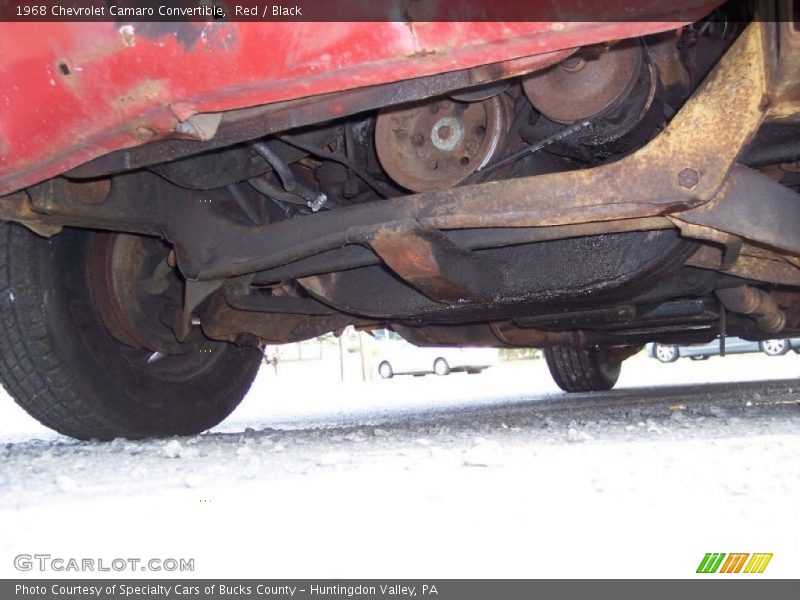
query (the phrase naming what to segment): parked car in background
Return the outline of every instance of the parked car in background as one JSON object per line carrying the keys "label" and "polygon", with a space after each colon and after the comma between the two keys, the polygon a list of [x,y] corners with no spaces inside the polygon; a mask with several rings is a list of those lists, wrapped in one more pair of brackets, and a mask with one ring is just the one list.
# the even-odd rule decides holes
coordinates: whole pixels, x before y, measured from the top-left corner
{"label": "parked car in background", "polygon": [[389,379],[396,375],[419,375],[433,374],[444,376],[454,372],[465,372],[469,374],[477,374],[496,363],[499,355],[498,350],[493,348],[423,347],[416,346],[406,341],[395,332],[386,330],[373,332],[378,348],[375,364],[379,375],[384,379]]}
{"label": "parked car in background", "polygon": [[[720,355],[720,341],[718,338],[708,343],[697,345],[666,345],[655,343],[647,344],[646,349],[649,356],[665,363],[675,362],[682,357],[688,357],[694,360],[703,360],[713,356]],[[746,340],[738,337],[726,337],[725,344],[725,354],[737,354],[762,352],[770,356],[781,356],[792,350],[800,353],[800,338],[777,339],[767,340],[759,342]]]}

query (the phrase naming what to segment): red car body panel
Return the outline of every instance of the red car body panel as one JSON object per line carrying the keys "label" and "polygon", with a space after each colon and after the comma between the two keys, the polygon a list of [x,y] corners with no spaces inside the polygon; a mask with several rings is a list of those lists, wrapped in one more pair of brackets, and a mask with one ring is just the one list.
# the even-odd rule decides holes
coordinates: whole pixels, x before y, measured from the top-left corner
{"label": "red car body panel", "polygon": [[[519,73],[551,64],[578,46],[679,28],[685,22],[429,22],[409,24],[401,22],[217,23],[0,23],[0,191],[1,195],[49,178],[108,152],[175,135],[178,124],[196,114],[231,110],[529,57],[519,64]],[[711,1],[695,15],[701,18],[716,2]],[[330,106],[331,117],[337,115],[337,106]]]}

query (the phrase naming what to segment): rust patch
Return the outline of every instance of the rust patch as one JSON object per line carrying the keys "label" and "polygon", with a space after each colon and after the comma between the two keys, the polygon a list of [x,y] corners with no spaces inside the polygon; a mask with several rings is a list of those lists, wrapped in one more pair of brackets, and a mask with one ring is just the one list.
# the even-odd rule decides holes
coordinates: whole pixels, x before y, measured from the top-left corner
{"label": "rust patch", "polygon": [[72,195],[80,201],[86,204],[99,204],[105,202],[111,190],[111,179],[100,179],[98,180],[82,182],[67,180],[66,185]]}
{"label": "rust patch", "polygon": [[129,90],[123,95],[118,98],[114,104],[114,109],[121,113],[127,113],[133,106],[148,105],[161,97],[165,97],[165,88],[163,82],[154,80],[145,80]]}
{"label": "rust patch", "polygon": [[209,306],[201,313],[201,326],[205,334],[212,339],[233,342],[242,341],[242,334],[249,334],[269,343],[288,343],[306,340],[333,331],[337,331],[349,325],[365,325],[366,322],[347,315],[338,314],[330,315],[310,315],[266,313],[237,310],[228,305],[222,294],[213,296]]}
{"label": "rust patch", "polygon": [[20,191],[3,197],[0,203],[0,220],[5,220],[18,222],[24,225],[36,233],[45,237],[50,237],[60,232],[62,228],[62,225],[46,215],[35,211],[28,194],[24,191]]}
{"label": "rust patch", "polygon": [[[731,266],[724,269],[726,273],[747,279],[783,285],[800,286],[800,270],[780,255],[749,245],[744,245],[738,258]],[[687,266],[719,271],[723,270],[723,251],[719,248],[708,246],[703,246],[686,262]]]}
{"label": "rust patch", "polygon": [[489,325],[492,332],[503,345],[515,347],[532,347],[541,348],[557,346],[576,348],[586,348],[596,343],[600,339],[589,332],[580,330],[560,332],[548,331],[530,328],[521,328],[510,322],[494,323]]}
{"label": "rust patch", "polygon": [[605,112],[627,95],[643,67],[643,52],[638,40],[628,40],[609,49],[604,45],[590,55],[583,50],[551,68],[536,73],[524,80],[523,87],[532,104],[543,114],[553,121],[568,124]]}
{"label": "rust patch", "polygon": [[434,301],[449,304],[456,304],[489,298],[502,285],[500,273],[503,266],[469,251],[455,244],[439,232],[420,227],[415,221],[380,228],[367,242],[391,270]]}
{"label": "rust patch", "polygon": [[795,26],[800,15],[796,14],[799,6],[797,2],[780,2],[778,11],[789,11],[781,14],[781,20],[770,34],[778,38],[772,43],[778,50],[773,74],[770,87],[770,103],[768,117],[776,119],[798,118],[800,114],[800,33]]}

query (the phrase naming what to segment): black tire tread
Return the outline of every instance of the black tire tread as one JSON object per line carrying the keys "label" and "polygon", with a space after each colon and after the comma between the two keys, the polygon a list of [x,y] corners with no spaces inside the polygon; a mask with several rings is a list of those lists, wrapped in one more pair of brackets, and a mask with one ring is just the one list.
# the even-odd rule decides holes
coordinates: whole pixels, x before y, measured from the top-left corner
{"label": "black tire tread", "polygon": [[[54,328],[52,310],[54,290],[48,287],[46,274],[42,273],[42,247],[49,242],[18,225],[0,221],[0,381],[7,392],[25,411],[46,426],[66,435],[80,439],[112,439],[116,437],[136,438],[199,432],[220,421],[217,417],[224,407],[223,419],[236,406],[249,388],[260,364],[261,353],[256,349],[241,349],[237,359],[242,364],[217,391],[235,400],[225,407],[217,400],[211,422],[203,415],[201,406],[186,412],[188,417],[186,427],[176,426],[174,418],[161,421],[157,414],[145,415],[150,408],[154,414],[167,405],[151,398],[136,397],[135,390],[121,389],[118,394],[125,400],[136,402],[134,417],[122,410],[118,410],[94,385],[93,381],[75,368],[75,360],[69,356],[70,346]],[[102,378],[102,368],[98,364],[97,375]],[[212,399],[203,401],[210,406]],[[137,418],[139,412],[146,416]]]}
{"label": "black tire tread", "polygon": [[559,347],[544,348],[544,355],[552,377],[561,389],[568,392],[585,392],[610,390],[616,384],[619,374],[619,364],[609,364],[603,351],[597,348],[581,349],[575,349]]}

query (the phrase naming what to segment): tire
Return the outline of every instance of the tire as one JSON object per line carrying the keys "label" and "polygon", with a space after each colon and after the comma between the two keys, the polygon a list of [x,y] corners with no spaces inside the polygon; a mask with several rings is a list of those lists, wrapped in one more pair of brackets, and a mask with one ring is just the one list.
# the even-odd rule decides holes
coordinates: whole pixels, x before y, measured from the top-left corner
{"label": "tire", "polygon": [[466,373],[470,375],[480,374],[484,369],[485,368],[475,368],[473,369],[466,369]]}
{"label": "tire", "polygon": [[580,350],[558,347],[544,348],[544,355],[551,374],[557,385],[566,392],[584,392],[609,390],[614,387],[619,377],[621,369],[621,361],[610,359],[603,348],[593,348]]}
{"label": "tire", "polygon": [[394,376],[394,372],[389,362],[384,361],[380,363],[378,368],[378,372],[382,379],[390,379]]}
{"label": "tire", "polygon": [[437,358],[434,362],[433,368],[434,372],[437,376],[446,376],[450,374],[451,370],[447,362],[444,358]]}
{"label": "tire", "polygon": [[670,345],[654,344],[654,357],[662,363],[671,363],[677,361],[680,356],[677,346]]}
{"label": "tire", "polygon": [[767,340],[760,342],[759,346],[763,353],[769,356],[781,356],[786,354],[790,349],[790,344],[788,340],[784,339],[778,339],[774,340]]}
{"label": "tire", "polygon": [[707,355],[698,355],[694,356],[690,356],[690,359],[694,361],[704,361],[709,359],[710,357]]}
{"label": "tire", "polygon": [[260,349],[207,341],[197,350],[183,355],[168,355],[155,361],[155,353],[123,344],[107,333],[89,286],[88,251],[93,232],[66,229],[49,240],[41,238],[21,226],[0,221],[0,380],[6,390],[23,409],[43,424],[63,434],[80,439],[139,438],[197,434],[221,422],[242,400],[256,375],[262,358]]}

